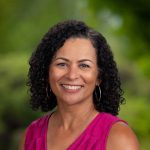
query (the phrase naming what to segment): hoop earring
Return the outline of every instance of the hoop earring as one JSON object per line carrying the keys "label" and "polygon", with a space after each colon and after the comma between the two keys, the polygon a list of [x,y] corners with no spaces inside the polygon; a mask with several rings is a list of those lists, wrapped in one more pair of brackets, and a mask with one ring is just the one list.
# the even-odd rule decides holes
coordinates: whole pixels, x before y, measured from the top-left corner
{"label": "hoop earring", "polygon": [[101,99],[101,90],[100,86],[95,86],[98,87],[99,91],[99,99],[96,92],[96,89],[95,92],[94,91],[96,98],[99,103]]}
{"label": "hoop earring", "polygon": [[49,98],[50,97],[51,89],[49,85],[46,87],[46,97]]}

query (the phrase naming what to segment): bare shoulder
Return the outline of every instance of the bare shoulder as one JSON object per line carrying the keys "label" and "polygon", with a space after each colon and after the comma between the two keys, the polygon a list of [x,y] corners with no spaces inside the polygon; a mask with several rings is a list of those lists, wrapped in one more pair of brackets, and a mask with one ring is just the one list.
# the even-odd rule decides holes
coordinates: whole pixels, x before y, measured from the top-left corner
{"label": "bare shoulder", "polygon": [[19,145],[18,150],[24,150],[24,146],[26,133],[26,129],[22,134],[19,141]]}
{"label": "bare shoulder", "polygon": [[125,124],[126,123],[120,122],[118,122],[114,124],[111,129],[108,137],[106,149],[109,150],[140,150],[140,148],[139,143],[135,134],[130,127]]}

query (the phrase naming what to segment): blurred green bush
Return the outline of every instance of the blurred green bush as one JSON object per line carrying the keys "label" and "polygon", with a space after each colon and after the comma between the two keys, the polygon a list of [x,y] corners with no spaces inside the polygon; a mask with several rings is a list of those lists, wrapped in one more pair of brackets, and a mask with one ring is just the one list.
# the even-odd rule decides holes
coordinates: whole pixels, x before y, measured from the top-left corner
{"label": "blurred green bush", "polygon": [[8,1],[1,0],[0,3],[1,8],[0,11],[0,64],[0,149],[13,150],[17,149],[19,139],[22,132],[29,123],[43,114],[40,112],[34,112],[30,109],[29,102],[29,95],[27,85],[26,87],[28,68],[28,60],[32,52],[43,35],[48,29],[52,25],[60,21],[67,19],[77,19],[85,21],[89,25],[102,33],[107,39],[111,46],[120,71],[120,75],[123,83],[123,87],[125,91],[126,105],[121,106],[120,117],[126,120],[136,133],[140,141],[143,150],[149,150],[150,146],[149,142],[150,136],[150,117],[149,113],[150,97],[150,63],[149,59],[150,57],[150,46],[149,42],[150,38],[150,1],[143,0],[121,1],[117,0],[115,3],[111,0],[102,1],[96,0],[78,0],[74,1],[66,0],[42,0],[44,1],[36,0],[31,1],[19,0],[6,0]]}

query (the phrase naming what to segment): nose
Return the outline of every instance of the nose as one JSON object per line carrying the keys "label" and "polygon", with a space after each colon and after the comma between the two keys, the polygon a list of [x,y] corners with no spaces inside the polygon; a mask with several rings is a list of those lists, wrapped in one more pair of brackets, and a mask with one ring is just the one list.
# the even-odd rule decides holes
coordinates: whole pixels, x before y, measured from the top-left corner
{"label": "nose", "polygon": [[70,66],[70,68],[69,68],[67,73],[66,76],[69,80],[74,80],[79,78],[79,71],[77,67],[75,66]]}

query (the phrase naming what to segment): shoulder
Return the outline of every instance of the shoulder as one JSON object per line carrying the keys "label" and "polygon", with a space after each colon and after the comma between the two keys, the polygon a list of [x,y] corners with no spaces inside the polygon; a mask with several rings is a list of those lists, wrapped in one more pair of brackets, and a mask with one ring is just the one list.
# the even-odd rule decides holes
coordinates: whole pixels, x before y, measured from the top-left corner
{"label": "shoulder", "polygon": [[24,150],[24,146],[26,133],[27,130],[25,130],[21,135],[20,137],[18,150]]}
{"label": "shoulder", "polygon": [[46,116],[43,116],[31,122],[28,127],[29,128],[37,126],[42,126],[45,122],[48,116],[49,115],[44,115]]}
{"label": "shoulder", "polygon": [[44,116],[43,116],[34,121],[27,127],[26,132],[26,142],[28,142],[28,139],[33,139],[38,137],[42,135],[45,130],[47,126],[49,118],[50,115],[46,115]]}
{"label": "shoulder", "polygon": [[110,131],[107,142],[107,148],[105,149],[110,150],[121,150],[119,149],[124,150],[140,150],[139,144],[136,136],[132,130],[129,126],[122,122],[118,122],[114,124],[110,130]]}
{"label": "shoulder", "polygon": [[45,130],[43,130],[44,125],[46,128],[46,120],[47,122],[50,115],[46,115],[44,116],[39,118],[30,123],[28,127],[26,129],[22,134],[20,138],[19,145],[19,150],[24,150],[25,143],[27,143],[31,142],[31,138],[33,140],[35,139],[43,133],[41,132]]}

